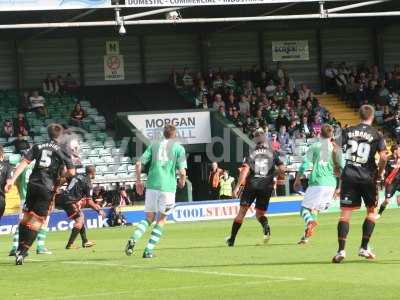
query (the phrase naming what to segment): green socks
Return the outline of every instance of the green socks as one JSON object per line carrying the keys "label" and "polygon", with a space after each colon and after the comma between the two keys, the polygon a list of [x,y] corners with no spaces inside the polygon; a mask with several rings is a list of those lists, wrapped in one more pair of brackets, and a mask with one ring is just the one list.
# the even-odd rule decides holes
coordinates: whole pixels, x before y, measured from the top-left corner
{"label": "green socks", "polygon": [[137,226],[137,227],[132,236],[131,239],[135,241],[135,242],[139,240],[143,235],[146,232],[147,228],[152,224],[147,220],[142,220]]}
{"label": "green socks", "polygon": [[301,212],[300,210],[300,214],[304,220],[306,225],[306,227],[308,223],[312,221],[315,221],[316,216],[314,214],[313,215],[309,209],[302,207]]}
{"label": "green socks", "polygon": [[36,242],[37,244],[37,250],[44,250],[45,248],[45,242],[47,235],[48,231],[49,231],[47,227],[46,228],[42,228],[39,230]]}
{"label": "green socks", "polygon": [[146,253],[152,253],[154,249],[154,248],[159,242],[163,234],[164,228],[158,224],[156,224],[153,229],[151,233],[151,235],[147,245],[144,251]]}

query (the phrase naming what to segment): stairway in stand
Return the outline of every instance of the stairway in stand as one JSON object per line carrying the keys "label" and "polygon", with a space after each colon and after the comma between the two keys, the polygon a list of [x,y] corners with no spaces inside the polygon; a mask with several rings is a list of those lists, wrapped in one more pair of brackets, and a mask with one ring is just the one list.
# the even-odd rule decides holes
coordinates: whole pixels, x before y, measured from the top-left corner
{"label": "stairway in stand", "polygon": [[351,108],[346,105],[339,97],[335,95],[328,94],[326,95],[320,95],[316,96],[321,100],[321,105],[331,112],[332,116],[344,126],[347,124],[351,126],[358,124],[359,120],[358,114]]}

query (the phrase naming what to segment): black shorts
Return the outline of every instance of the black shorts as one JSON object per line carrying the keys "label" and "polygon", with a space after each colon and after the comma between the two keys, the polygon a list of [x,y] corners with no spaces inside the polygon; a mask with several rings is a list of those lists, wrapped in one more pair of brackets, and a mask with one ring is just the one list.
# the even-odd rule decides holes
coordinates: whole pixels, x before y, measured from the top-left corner
{"label": "black shorts", "polygon": [[5,202],[5,198],[2,196],[0,196],[0,220],[3,215],[5,210],[6,203]]}
{"label": "black shorts", "polygon": [[261,188],[250,185],[246,185],[243,191],[240,201],[240,205],[243,206],[251,206],[255,200],[255,208],[263,211],[267,211],[272,193],[273,189],[273,185],[271,184]]}
{"label": "black shorts", "polygon": [[28,188],[27,192],[25,205],[24,210],[35,213],[37,215],[43,217],[47,217],[52,203],[53,197],[53,192],[39,185],[32,184],[28,184]]}
{"label": "black shorts", "polygon": [[79,204],[79,200],[78,202],[74,201],[68,197],[66,196],[61,195],[56,197],[56,207],[65,211],[67,215],[70,219],[74,219],[80,217],[81,215],[81,209]]}
{"label": "black shorts", "polygon": [[378,188],[377,183],[372,180],[368,182],[361,183],[352,181],[347,179],[342,180],[340,203],[341,208],[352,208],[356,209],[361,207],[362,200],[367,208],[376,208],[378,204]]}

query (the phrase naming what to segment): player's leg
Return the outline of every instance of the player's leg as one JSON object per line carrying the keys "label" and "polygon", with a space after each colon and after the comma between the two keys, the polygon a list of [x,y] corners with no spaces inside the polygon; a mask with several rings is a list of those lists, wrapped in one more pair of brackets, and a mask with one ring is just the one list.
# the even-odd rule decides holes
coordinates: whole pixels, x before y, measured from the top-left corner
{"label": "player's leg", "polygon": [[49,231],[48,227],[50,216],[47,216],[45,223],[43,224],[38,233],[38,235],[36,241],[37,246],[36,253],[39,254],[44,254],[51,255],[52,253],[45,245],[46,238]]}
{"label": "player's leg", "polygon": [[143,254],[143,258],[152,258],[155,246],[159,243],[164,232],[164,228],[167,218],[173,211],[175,204],[175,193],[169,192],[160,192],[158,199],[158,216],[157,221],[151,232],[148,242]]}
{"label": "player's leg", "polygon": [[367,184],[363,185],[363,195],[362,193],[363,200],[367,209],[366,216],[362,228],[362,237],[360,249],[359,256],[364,257],[368,259],[373,259],[377,256],[370,250],[368,246],[369,242],[374,230],[375,226],[376,213],[376,209],[378,201],[378,193],[377,186],[372,183],[368,185]]}
{"label": "player's leg", "polygon": [[376,217],[376,219],[380,218],[390,201],[390,200],[398,189],[399,185],[400,184],[396,181],[392,183],[385,186],[385,199],[380,206],[378,213],[378,214]]}
{"label": "player's leg", "polygon": [[28,190],[26,204],[27,209],[24,213],[23,219],[21,221],[19,227],[19,243],[18,248],[16,254],[16,264],[19,265],[23,264],[23,261],[34,241],[36,240],[38,232],[42,226],[44,224],[49,211],[49,207],[52,200],[52,192],[37,186],[29,185]]}
{"label": "player's leg", "polygon": [[232,224],[230,237],[226,238],[226,242],[229,247],[233,247],[235,242],[236,237],[241,227],[246,215],[247,211],[254,201],[256,197],[256,194],[254,190],[248,185],[246,185],[243,190],[243,192],[240,198],[240,206],[239,211],[237,215],[234,219]]}
{"label": "player's leg", "polygon": [[262,228],[264,236],[264,243],[268,242],[271,236],[271,231],[267,216],[266,217],[266,212],[268,209],[269,204],[273,189],[273,186],[271,185],[264,190],[264,189],[257,191],[255,207],[256,213],[256,218],[260,224]]}
{"label": "player's leg", "polygon": [[337,228],[338,238],[338,249],[337,254],[333,257],[332,262],[334,263],[338,263],[342,262],[346,255],[345,252],[345,248],[346,242],[350,227],[350,222],[353,210],[360,208],[361,204],[361,194],[359,185],[347,180],[342,180],[341,197],[341,201],[340,203],[341,207],[341,211],[339,220]]}
{"label": "player's leg", "polygon": [[230,236],[226,239],[226,242],[229,247],[233,247],[235,242],[236,237],[240,229],[245,218],[247,212],[250,206],[243,201],[243,203],[241,202],[240,206],[239,211],[232,223],[231,232]]}
{"label": "player's leg", "polygon": [[66,249],[74,249],[74,243],[77,237],[80,233],[83,226],[84,220],[84,219],[83,215],[79,212],[78,211],[72,218],[75,222],[72,229],[69,239],[66,246]]}
{"label": "player's leg", "polygon": [[345,257],[346,255],[345,250],[346,242],[350,227],[350,222],[352,214],[353,209],[351,208],[341,208],[341,211],[338,224],[337,226],[338,246],[338,250],[335,256],[333,257],[332,262],[335,263],[341,263]]}
{"label": "player's leg", "polygon": [[[18,191],[20,199],[20,209],[19,222],[22,220],[23,216],[23,212],[26,199],[27,191],[27,184],[25,176],[24,177],[22,173],[18,179],[17,178],[16,184]],[[16,251],[17,251],[19,239],[19,226],[17,226],[13,235],[12,241],[12,245],[11,249],[9,253],[9,256],[15,256]],[[23,171],[27,173],[27,170]]]}
{"label": "player's leg", "polygon": [[316,206],[318,208],[321,191],[319,191],[317,187],[312,186],[307,188],[303,201],[301,206],[300,215],[303,219],[305,223],[305,227],[303,235],[298,243],[303,244],[307,243],[309,239],[313,233],[314,229],[317,225],[316,214]]}
{"label": "player's leg", "polygon": [[143,235],[152,223],[154,222],[158,208],[158,203],[157,205],[159,195],[159,191],[147,189],[145,195],[145,208],[146,218],[140,222],[138,224],[132,235],[128,241],[125,250],[126,255],[132,255],[136,243]]}

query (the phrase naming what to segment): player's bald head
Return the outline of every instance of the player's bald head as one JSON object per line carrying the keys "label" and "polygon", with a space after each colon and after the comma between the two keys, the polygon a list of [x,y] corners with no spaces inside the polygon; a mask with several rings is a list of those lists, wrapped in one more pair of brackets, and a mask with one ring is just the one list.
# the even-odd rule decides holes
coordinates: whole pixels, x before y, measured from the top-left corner
{"label": "player's bald head", "polygon": [[47,129],[48,131],[49,138],[52,140],[58,140],[62,135],[64,131],[64,129],[62,125],[54,123],[53,123],[49,125]]}
{"label": "player's bald head", "polygon": [[0,159],[2,160],[4,157],[4,149],[2,145],[0,145]]}
{"label": "player's bald head", "polygon": [[86,166],[85,170],[87,175],[95,175],[96,171],[96,170],[95,166],[91,165],[87,165],[89,166]]}

